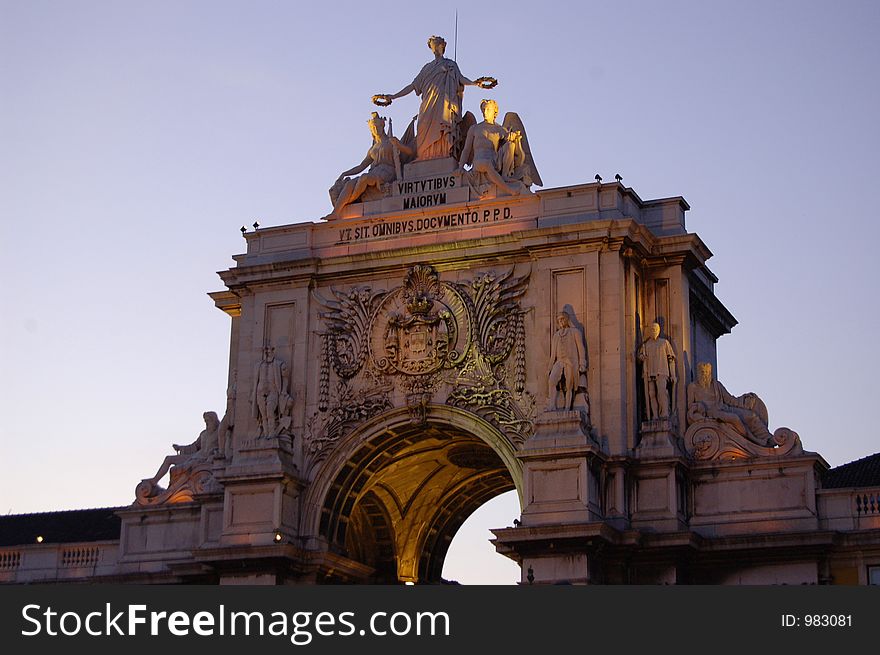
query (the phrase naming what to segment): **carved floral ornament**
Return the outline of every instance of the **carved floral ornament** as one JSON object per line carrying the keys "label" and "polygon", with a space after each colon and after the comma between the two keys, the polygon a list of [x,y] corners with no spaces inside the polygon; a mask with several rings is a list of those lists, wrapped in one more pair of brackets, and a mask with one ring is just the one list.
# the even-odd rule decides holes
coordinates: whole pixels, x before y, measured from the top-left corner
{"label": "carved floral ornament", "polygon": [[[434,267],[419,263],[408,270],[401,285],[389,291],[376,291],[364,286],[342,291],[331,288],[332,299],[314,291],[314,297],[326,309],[318,314],[328,329],[321,333],[322,349],[318,413],[310,419],[307,431],[308,451],[319,458],[323,449],[364,420],[394,406],[389,396],[396,389],[403,395],[415,422],[425,422],[429,403],[441,402],[474,412],[493,424],[518,445],[531,434],[534,399],[525,390],[525,337],[520,299],[526,292],[529,276],[515,277],[513,268],[503,274],[486,272],[465,283],[444,282]],[[335,393],[331,393],[331,371],[336,377]],[[448,392],[445,398],[436,397],[444,387]]]}

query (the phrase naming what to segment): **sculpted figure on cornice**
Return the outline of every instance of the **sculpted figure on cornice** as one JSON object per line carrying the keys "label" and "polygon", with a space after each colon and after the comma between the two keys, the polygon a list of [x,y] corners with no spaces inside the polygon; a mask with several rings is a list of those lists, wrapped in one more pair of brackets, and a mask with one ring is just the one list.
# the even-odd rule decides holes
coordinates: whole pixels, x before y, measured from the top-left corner
{"label": "sculpted figure on cornice", "polygon": [[[334,207],[332,212],[324,218],[328,220],[339,218],[341,211],[347,206],[363,197],[373,188],[379,196],[385,195],[383,191],[388,184],[401,177],[401,165],[412,159],[415,153],[411,128],[407,132],[402,142],[385,130],[386,119],[373,112],[368,124],[372,138],[372,144],[362,162],[354,167],[340,174],[330,191],[330,197]],[[347,177],[364,173],[356,177]]]}
{"label": "sculpted figure on cornice", "polygon": [[457,158],[464,136],[461,132],[463,91],[465,86],[478,86],[484,89],[493,88],[498,81],[490,77],[480,77],[472,81],[462,74],[456,62],[445,57],[446,42],[441,36],[431,36],[428,40],[428,46],[434,54],[434,59],[425,65],[412,82],[393,94],[378,94],[373,96],[373,103],[386,107],[394,100],[413,93],[421,97],[416,135],[417,159],[424,160],[451,156]]}
{"label": "sculpted figure on cornice", "polygon": [[[444,402],[474,412],[497,426],[516,443],[521,443],[530,433],[533,402],[525,388],[525,337],[519,300],[526,291],[529,276],[515,277],[513,269],[502,275],[483,273],[468,283],[443,282],[434,267],[418,263],[407,271],[402,285],[386,292],[362,287],[343,292],[331,288],[331,299],[314,292],[315,299],[327,310],[319,313],[328,330],[320,335],[322,347],[318,414],[345,417],[353,407],[372,416],[391,407],[392,389],[410,411],[414,423],[425,423],[431,403],[442,388],[450,389]],[[353,422],[313,416],[310,420],[307,451],[319,459],[324,449],[354,426]],[[336,393],[331,393],[331,373],[337,377]],[[505,364],[513,356],[510,368]]]}
{"label": "sculpted figure on cornice", "polygon": [[[136,487],[136,504],[149,505],[191,501],[194,494],[218,491],[219,487],[212,474],[213,457],[221,456],[221,443],[231,426],[227,415],[221,422],[215,412],[209,411],[202,414],[206,426],[195,441],[187,445],[172,444],[176,454],[166,456],[153,478],[143,480]],[[170,470],[169,485],[167,489],[161,487],[157,484]]]}
{"label": "sculpted figure on cornice", "polygon": [[733,397],[719,381],[713,379],[712,365],[704,362],[697,365],[697,379],[688,385],[687,392],[688,409],[687,416],[689,426],[685,436],[685,442],[689,452],[697,459],[731,459],[801,453],[802,449],[798,434],[787,428],[779,428],[771,434],[768,427],[768,415],[765,403],[752,392]]}
{"label": "sculpted figure on cornice", "polygon": [[[470,127],[459,159],[459,169],[466,175],[469,182],[482,197],[487,190],[486,184],[480,183],[483,179],[511,195],[517,195],[528,190],[532,184],[543,185],[533,161],[524,126],[516,113],[510,112],[506,113],[502,126],[495,122],[499,111],[497,101],[484,99],[480,105],[484,120]],[[468,164],[472,165],[470,173],[465,173],[464,168]]]}

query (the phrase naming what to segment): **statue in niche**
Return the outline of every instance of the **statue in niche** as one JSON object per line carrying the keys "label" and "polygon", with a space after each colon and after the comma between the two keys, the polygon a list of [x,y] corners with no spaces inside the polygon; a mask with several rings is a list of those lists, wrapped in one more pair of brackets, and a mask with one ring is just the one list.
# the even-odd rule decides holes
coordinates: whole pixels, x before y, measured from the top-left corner
{"label": "statue in niche", "polygon": [[378,94],[373,96],[373,102],[380,106],[388,106],[394,100],[405,96],[412,92],[421,97],[421,102],[418,115],[416,137],[416,158],[420,160],[457,156],[457,149],[460,145],[461,136],[459,132],[462,119],[462,105],[464,86],[475,86],[488,90],[497,85],[497,80],[491,77],[480,77],[473,81],[462,75],[455,61],[445,58],[446,41],[441,36],[431,36],[427,42],[434,55],[434,60],[425,65],[413,81],[395,94]]}
{"label": "statue in niche", "polygon": [[[345,207],[362,198],[370,188],[381,189],[383,185],[392,182],[400,177],[401,155],[407,160],[414,156],[415,151],[406,137],[403,142],[388,134],[385,129],[385,118],[372,111],[368,125],[373,138],[373,142],[364,159],[360,164],[342,173],[329,191],[334,207],[332,212],[324,218],[331,221],[338,218]],[[368,168],[366,173],[353,178],[347,177],[361,173]]]}
{"label": "statue in niche", "polygon": [[675,355],[671,345],[667,339],[660,337],[660,325],[654,321],[649,328],[648,337],[641,346],[638,352],[638,358],[642,363],[647,415],[648,420],[664,419],[670,417],[670,387],[674,388],[676,381],[676,372]]}
{"label": "statue in niche", "polygon": [[257,419],[260,427],[260,436],[267,437],[274,436],[289,431],[291,423],[291,415],[293,403],[293,397],[287,392],[289,380],[287,365],[275,355],[275,348],[267,344],[263,349],[263,356],[255,371],[254,388],[252,399],[253,417]]}
{"label": "statue in niche", "polygon": [[685,435],[686,448],[698,459],[726,459],[731,460],[759,456],[775,456],[800,454],[803,450],[797,433],[782,426],[771,434],[768,427],[768,412],[762,400],[755,393],[747,393],[740,396],[732,396],[719,381],[713,379],[712,364],[704,362],[697,364],[697,380],[687,386],[688,418],[689,427]]}
{"label": "statue in niche", "polygon": [[[215,412],[209,411],[203,414],[206,428],[200,433],[195,441],[187,445],[172,444],[176,454],[165,457],[161,465],[154,476],[139,483],[136,489],[136,503],[143,505],[157,504],[165,502],[182,502],[191,500],[194,494],[218,489],[211,470],[213,457],[222,457],[221,441],[232,427],[227,416],[220,420]],[[160,488],[157,483],[170,471],[169,485],[167,489]]]}
{"label": "statue in niche", "polygon": [[480,106],[485,120],[470,127],[459,160],[459,168],[463,173],[465,164],[472,164],[471,176],[484,175],[490,182],[512,195],[517,195],[534,184],[542,184],[532,159],[524,127],[518,115],[512,112],[506,114],[502,126],[495,123],[499,110],[495,100],[483,100]]}
{"label": "statue in niche", "polygon": [[[558,329],[553,335],[551,344],[550,369],[548,384],[548,402],[547,411],[558,411],[558,388],[562,385],[564,401],[563,410],[567,411],[572,409],[575,392],[580,388],[585,386],[585,377],[587,366],[584,346],[580,331],[572,327],[569,316],[564,312],[559,312],[556,317]],[[584,385],[580,384],[582,375],[584,379]]]}

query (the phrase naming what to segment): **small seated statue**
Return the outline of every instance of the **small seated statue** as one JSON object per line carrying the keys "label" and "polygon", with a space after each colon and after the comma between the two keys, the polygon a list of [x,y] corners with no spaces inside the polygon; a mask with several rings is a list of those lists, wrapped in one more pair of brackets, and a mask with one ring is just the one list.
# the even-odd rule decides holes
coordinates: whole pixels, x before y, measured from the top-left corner
{"label": "small seated statue", "polygon": [[[191,499],[192,493],[197,493],[204,490],[210,473],[210,465],[213,457],[222,455],[220,448],[220,439],[224,438],[229,425],[225,416],[221,422],[215,412],[209,411],[202,414],[206,426],[195,441],[187,445],[171,444],[176,454],[166,456],[154,476],[139,483],[136,489],[136,502],[143,505],[161,503],[173,498],[176,502]],[[158,486],[159,481],[170,471],[169,487],[165,489]]]}
{"label": "small seated statue", "polygon": [[[401,164],[401,156],[407,160],[415,156],[415,149],[387,133],[385,129],[385,119],[376,112],[372,112],[368,125],[373,138],[373,142],[364,159],[360,164],[342,173],[330,189],[330,194],[334,207],[332,212],[325,217],[326,221],[340,218],[343,209],[361,198],[371,188],[381,189],[383,185],[390,183],[397,179]],[[356,177],[349,178],[366,170],[368,171]]]}
{"label": "small seated statue", "polygon": [[524,128],[517,114],[508,111],[501,126],[495,122],[499,111],[497,102],[493,100],[483,100],[480,105],[484,120],[471,126],[468,130],[459,161],[459,170],[465,174],[464,166],[471,163],[470,177],[484,176],[489,182],[510,195],[518,195],[529,188],[533,184],[543,184],[532,160]]}
{"label": "small seated statue", "polygon": [[711,363],[702,362],[697,365],[697,379],[687,386],[688,411],[687,416],[689,428],[685,436],[685,442],[698,459],[724,458],[731,459],[761,455],[795,454],[802,451],[798,435],[788,428],[779,428],[772,434],[768,427],[768,414],[764,402],[753,392],[733,397],[719,381],[713,379]]}

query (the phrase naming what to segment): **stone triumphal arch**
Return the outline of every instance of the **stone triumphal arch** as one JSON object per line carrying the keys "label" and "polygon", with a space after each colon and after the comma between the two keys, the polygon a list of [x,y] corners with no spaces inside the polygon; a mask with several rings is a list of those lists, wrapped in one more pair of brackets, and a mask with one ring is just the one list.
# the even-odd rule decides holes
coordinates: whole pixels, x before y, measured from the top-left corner
{"label": "stone triumphal arch", "polygon": [[[84,577],[139,582],[202,582],[274,584],[440,582],[447,547],[463,520],[488,499],[515,488],[521,503],[521,517],[493,531],[496,550],[520,564],[523,583],[772,583],[865,582],[870,568],[880,566],[880,483],[854,470],[831,470],[819,454],[804,450],[795,431],[770,427],[768,409],[755,393],[731,394],[717,379],[716,341],[737,323],[714,293],[715,277],[706,264],[712,252],[684,223],[689,204],[680,196],[645,201],[619,180],[543,189],[522,118],[509,110],[496,122],[504,98],[489,76],[470,81],[444,54],[442,39],[429,40],[435,58],[401,92],[373,97],[382,108],[413,93],[422,97],[419,115],[400,138],[393,137],[386,117],[374,111],[368,121],[371,144],[362,163],[344,172],[329,189],[332,209],[322,220],[244,231],[246,249],[220,277],[225,288],[209,295],[231,321],[228,391],[223,412],[205,412],[206,428],[191,445],[177,446],[153,477],[139,482],[132,506],[118,509],[118,539],[77,546],[93,566]],[[0,562],[16,563],[1,574],[12,580],[77,578],[61,565],[29,569],[22,550],[0,551]],[[471,85],[485,89],[481,122],[462,108],[463,91]]]}
{"label": "stone triumphal arch", "polygon": [[521,490],[521,467],[504,435],[488,422],[468,412],[448,406],[432,406],[426,409],[431,418],[416,425],[407,410],[389,410],[358,428],[334,452],[314,482],[304,506],[314,510],[303,520],[313,533],[323,535],[332,549],[376,570],[365,573],[378,582],[440,582],[446,550],[459,527],[472,512],[489,499],[514,488]]}

